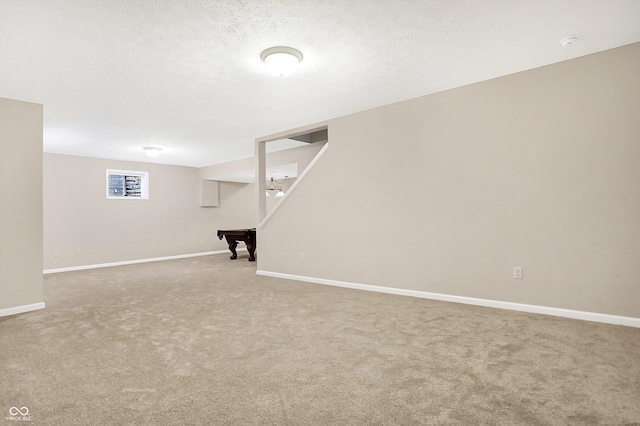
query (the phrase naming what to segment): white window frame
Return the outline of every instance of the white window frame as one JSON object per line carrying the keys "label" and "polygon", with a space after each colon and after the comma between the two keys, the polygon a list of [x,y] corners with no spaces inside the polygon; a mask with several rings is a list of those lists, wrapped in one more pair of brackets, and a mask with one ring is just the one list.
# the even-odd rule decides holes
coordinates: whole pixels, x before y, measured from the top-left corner
{"label": "white window frame", "polygon": [[[149,199],[149,173],[145,171],[135,171],[111,169],[106,169],[106,198],[109,199],[144,200]],[[136,177],[140,177],[141,182],[140,195],[127,195],[125,190],[122,195],[114,196],[110,194],[110,189],[109,180],[110,175],[131,176]]]}

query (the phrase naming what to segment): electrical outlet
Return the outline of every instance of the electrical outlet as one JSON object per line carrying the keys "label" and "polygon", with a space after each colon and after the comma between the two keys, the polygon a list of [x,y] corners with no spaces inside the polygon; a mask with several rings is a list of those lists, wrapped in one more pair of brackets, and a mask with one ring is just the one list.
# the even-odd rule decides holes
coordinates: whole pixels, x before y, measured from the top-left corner
{"label": "electrical outlet", "polygon": [[300,261],[304,261],[305,259],[305,257],[304,252],[300,252],[299,255],[299,259]]}
{"label": "electrical outlet", "polygon": [[514,267],[513,270],[513,278],[516,279],[523,279],[523,268],[521,267]]}
{"label": "electrical outlet", "polygon": [[59,255],[59,250],[55,249],[57,250],[53,250],[53,255],[54,257],[58,257]]}

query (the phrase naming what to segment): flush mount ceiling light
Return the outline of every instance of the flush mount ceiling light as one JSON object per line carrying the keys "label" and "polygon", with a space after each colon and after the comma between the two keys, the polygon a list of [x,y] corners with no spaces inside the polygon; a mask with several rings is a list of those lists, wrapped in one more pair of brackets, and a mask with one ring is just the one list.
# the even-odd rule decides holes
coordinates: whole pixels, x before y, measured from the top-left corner
{"label": "flush mount ceiling light", "polygon": [[561,40],[562,47],[566,47],[575,43],[578,41],[578,37],[567,37]]}
{"label": "flush mount ceiling light", "polygon": [[301,52],[294,48],[282,46],[278,46],[269,48],[263,51],[260,56],[261,60],[264,62],[274,75],[281,76],[285,76],[291,74],[302,60],[303,56]]}
{"label": "flush mount ceiling light", "polygon": [[144,147],[143,150],[144,152],[148,157],[155,158],[159,156],[162,150],[162,148],[158,147]]}

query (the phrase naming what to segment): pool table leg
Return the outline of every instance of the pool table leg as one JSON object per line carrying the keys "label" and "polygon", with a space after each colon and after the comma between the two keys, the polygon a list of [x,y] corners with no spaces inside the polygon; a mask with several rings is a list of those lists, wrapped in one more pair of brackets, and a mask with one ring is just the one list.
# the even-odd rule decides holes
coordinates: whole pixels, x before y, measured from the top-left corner
{"label": "pool table leg", "polygon": [[247,248],[249,255],[249,261],[255,261],[255,257],[254,255],[256,246],[253,244],[247,243]]}
{"label": "pool table leg", "polygon": [[234,241],[229,242],[229,250],[230,250],[232,254],[230,257],[231,260],[233,260],[237,258],[237,254],[236,249],[238,243],[234,239]]}

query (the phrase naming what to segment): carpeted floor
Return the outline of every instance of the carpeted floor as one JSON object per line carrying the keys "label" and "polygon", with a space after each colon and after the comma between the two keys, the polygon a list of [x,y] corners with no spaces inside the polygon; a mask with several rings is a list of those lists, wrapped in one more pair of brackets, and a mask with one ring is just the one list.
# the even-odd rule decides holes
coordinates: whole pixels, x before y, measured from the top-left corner
{"label": "carpeted floor", "polygon": [[1,347],[0,421],[15,425],[26,423],[9,414],[11,407],[28,407],[30,424],[67,425],[487,425],[640,425],[640,329],[338,288],[256,276],[254,263],[246,262],[246,254],[234,262],[221,255],[45,275],[45,310],[0,319]]}

